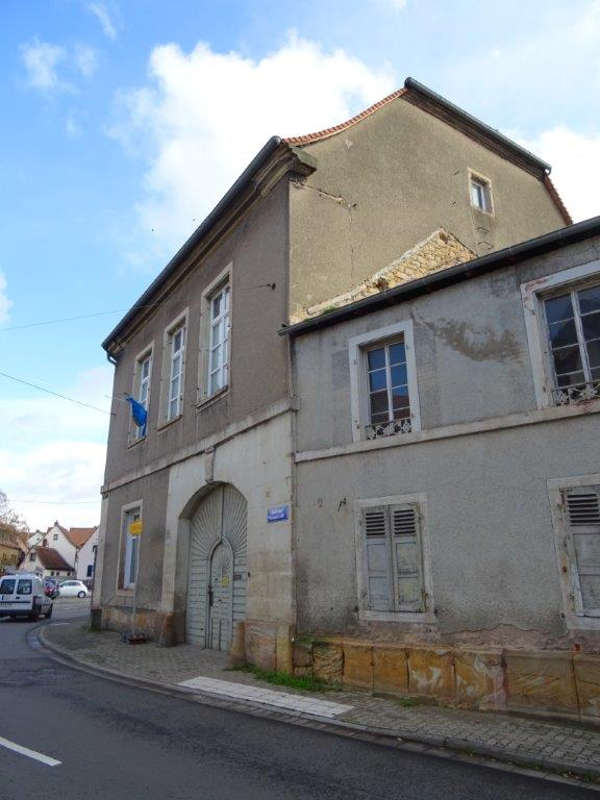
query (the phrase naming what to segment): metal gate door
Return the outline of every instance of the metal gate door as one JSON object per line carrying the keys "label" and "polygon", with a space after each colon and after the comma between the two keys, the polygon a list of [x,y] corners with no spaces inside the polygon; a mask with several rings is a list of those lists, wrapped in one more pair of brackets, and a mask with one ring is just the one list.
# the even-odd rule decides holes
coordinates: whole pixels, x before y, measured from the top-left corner
{"label": "metal gate door", "polygon": [[186,617],[186,642],[216,649],[226,650],[230,648],[234,624],[245,619],[247,584],[247,506],[245,498],[232,486],[226,485],[217,488],[204,498],[191,520],[188,587]]}
{"label": "metal gate door", "polygon": [[233,615],[232,611],[233,607],[232,599],[233,591],[233,563],[231,549],[228,543],[222,540],[214,550],[211,560],[209,587],[209,648],[228,651],[231,645]]}

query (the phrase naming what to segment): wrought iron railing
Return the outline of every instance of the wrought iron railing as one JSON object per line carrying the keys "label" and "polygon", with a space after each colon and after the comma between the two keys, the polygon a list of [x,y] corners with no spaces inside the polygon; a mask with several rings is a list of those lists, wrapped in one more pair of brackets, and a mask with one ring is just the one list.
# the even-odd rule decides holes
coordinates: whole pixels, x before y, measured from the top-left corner
{"label": "wrought iron railing", "polygon": [[412,430],[412,425],[410,416],[405,418],[397,419],[385,423],[369,424],[365,426],[365,430],[366,438],[370,440],[378,438],[410,433]]}
{"label": "wrought iron railing", "polygon": [[600,381],[593,381],[578,385],[559,388],[553,390],[553,396],[554,402],[558,405],[564,405],[575,404],[600,398]]}

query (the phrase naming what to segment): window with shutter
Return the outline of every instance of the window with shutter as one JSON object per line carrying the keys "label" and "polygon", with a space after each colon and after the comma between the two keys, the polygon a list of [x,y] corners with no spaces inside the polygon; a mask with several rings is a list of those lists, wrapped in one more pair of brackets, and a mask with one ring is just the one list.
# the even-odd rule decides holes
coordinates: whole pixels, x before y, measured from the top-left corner
{"label": "window with shutter", "polygon": [[384,611],[425,612],[422,544],[419,529],[419,515],[416,507],[408,504],[363,508],[362,517],[365,545],[365,569],[369,610]]}
{"label": "window with shutter", "polygon": [[423,612],[424,605],[423,564],[418,515],[416,508],[408,506],[391,507],[392,529],[393,563],[395,574],[396,602],[397,610],[402,611]]}
{"label": "window with shutter", "polygon": [[566,491],[566,512],[569,530],[569,549],[575,580],[579,593],[578,614],[585,616],[600,617],[600,507],[599,498],[600,486],[574,488]]}

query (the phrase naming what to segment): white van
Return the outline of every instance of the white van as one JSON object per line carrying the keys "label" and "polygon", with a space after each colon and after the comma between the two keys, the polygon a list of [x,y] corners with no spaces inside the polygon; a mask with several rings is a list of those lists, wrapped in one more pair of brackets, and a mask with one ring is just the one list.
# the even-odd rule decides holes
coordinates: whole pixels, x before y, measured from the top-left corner
{"label": "white van", "polygon": [[50,598],[46,596],[42,578],[34,573],[14,573],[0,578],[0,616],[26,616],[32,621],[36,621],[42,613],[48,619],[52,614],[53,604]]}

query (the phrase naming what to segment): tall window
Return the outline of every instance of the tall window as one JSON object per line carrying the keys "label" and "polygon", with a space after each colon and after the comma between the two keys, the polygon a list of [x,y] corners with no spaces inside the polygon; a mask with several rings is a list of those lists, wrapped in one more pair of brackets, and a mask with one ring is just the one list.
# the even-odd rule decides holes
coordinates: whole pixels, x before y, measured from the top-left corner
{"label": "tall window", "polygon": [[170,335],[170,346],[171,350],[170,369],[168,392],[167,421],[172,420],[181,414],[182,403],[183,377],[184,354],[185,342],[185,327],[181,326],[173,331]]}
{"label": "tall window", "polygon": [[600,617],[600,561],[597,556],[600,551],[600,487],[596,486],[574,488],[563,492],[569,535],[565,540],[570,559],[570,564],[573,577],[573,584],[576,613],[581,616]]}
{"label": "tall window", "polygon": [[[138,396],[139,403],[148,411],[151,375],[152,357],[149,353],[138,362],[139,377]],[[140,438],[146,435],[146,425],[136,427],[136,437]]]}
{"label": "tall window", "polygon": [[378,611],[422,612],[426,611],[422,542],[418,507],[411,504],[386,505],[363,508],[361,521],[364,546],[364,568],[369,610]]}
{"label": "tall window", "polygon": [[479,177],[471,176],[470,181],[470,191],[471,205],[476,208],[487,213],[492,213],[491,187],[489,182]]}
{"label": "tall window", "polygon": [[599,395],[600,373],[600,285],[586,288],[575,288],[545,300],[544,306],[558,402],[564,403],[578,399],[591,399]]}
{"label": "tall window", "polygon": [[392,422],[395,426],[405,426],[409,432],[411,423],[408,383],[406,350],[403,338],[392,343],[381,344],[366,351],[366,364],[368,376],[370,423],[371,428],[386,427]]}
{"label": "tall window", "polygon": [[228,381],[230,297],[230,286],[226,285],[210,298],[210,332],[208,378],[208,394],[212,395],[227,385]]}
{"label": "tall window", "polygon": [[139,535],[132,534],[131,529],[132,523],[138,522],[141,518],[141,509],[139,507],[128,510],[124,515],[125,556],[124,561],[123,588],[130,588],[135,586],[139,553]]}

